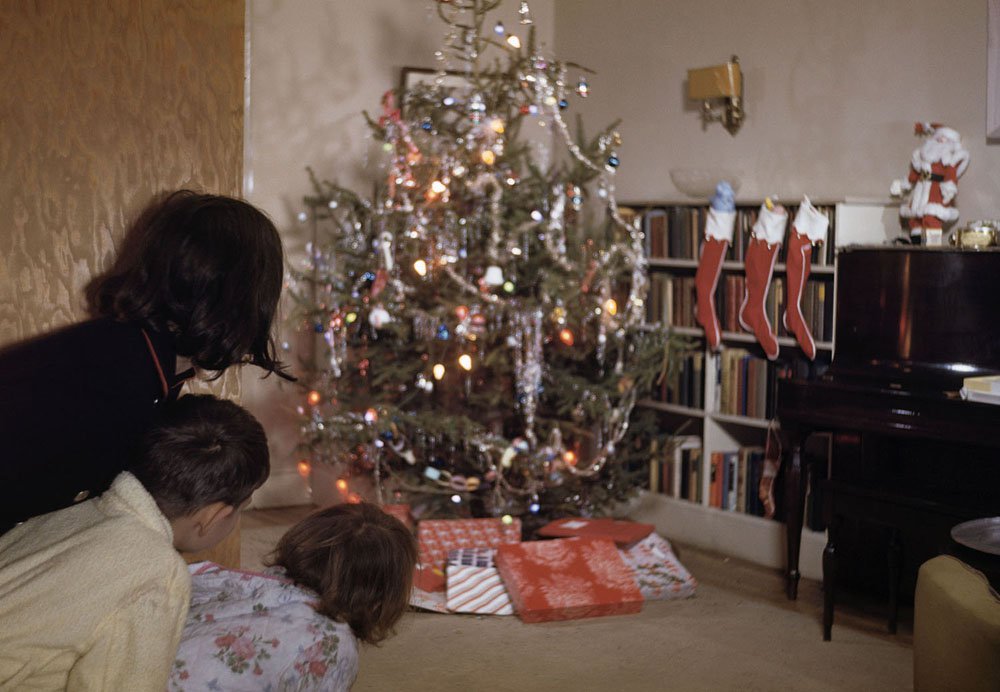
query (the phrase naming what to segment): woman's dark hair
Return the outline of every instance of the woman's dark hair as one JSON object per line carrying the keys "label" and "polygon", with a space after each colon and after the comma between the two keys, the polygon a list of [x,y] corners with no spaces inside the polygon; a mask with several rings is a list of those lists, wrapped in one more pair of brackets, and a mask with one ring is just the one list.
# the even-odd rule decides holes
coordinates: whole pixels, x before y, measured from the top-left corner
{"label": "woman's dark hair", "polygon": [[345,503],[320,510],[303,519],[284,534],[269,559],[269,564],[283,566],[291,580],[316,592],[321,597],[317,610],[324,615],[348,624],[359,640],[375,645],[392,634],[394,626],[407,610],[417,556],[416,542],[411,532],[396,518],[382,511],[377,505],[366,503],[353,504]]}
{"label": "woman's dark hair", "polygon": [[231,365],[247,362],[286,377],[276,354],[272,330],[283,280],[283,251],[278,231],[265,214],[243,200],[180,189],[149,205],[129,229],[111,269],[94,278],[85,289],[90,314],[134,322],[161,332],[174,334],[176,351],[202,370],[215,371],[215,378]]}
{"label": "woman's dark hair", "polygon": [[208,395],[186,395],[167,404],[156,421],[141,439],[138,456],[128,470],[139,480],[168,519],[186,516],[209,504],[220,501],[237,508],[267,479],[270,472],[268,442],[262,426],[250,413],[235,403]]}

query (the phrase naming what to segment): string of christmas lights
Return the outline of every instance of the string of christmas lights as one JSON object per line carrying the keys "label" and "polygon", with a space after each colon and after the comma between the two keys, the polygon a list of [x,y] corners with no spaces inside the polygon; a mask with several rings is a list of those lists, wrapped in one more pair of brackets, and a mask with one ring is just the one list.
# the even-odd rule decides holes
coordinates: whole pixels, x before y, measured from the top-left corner
{"label": "string of christmas lights", "polygon": [[[651,426],[635,426],[634,403],[661,372],[676,344],[663,332],[643,327],[646,269],[642,230],[622,214],[614,195],[620,135],[612,126],[590,140],[572,137],[563,115],[573,99],[591,95],[585,75],[567,90],[568,65],[549,56],[537,45],[529,2],[518,4],[519,33],[486,19],[501,0],[439,0],[436,10],[447,26],[433,79],[385,94],[379,117],[365,116],[385,156],[385,177],[371,200],[311,174],[314,190],[302,215],[317,232],[305,266],[293,274],[290,291],[297,301],[296,320],[319,337],[323,352],[308,375],[302,442],[311,457],[300,466],[304,474],[317,461],[340,468],[344,499],[360,498],[364,478],[378,502],[409,501],[418,512],[503,516],[518,515],[595,514],[634,490]],[[557,163],[521,133],[528,126],[555,132],[569,156]]]}

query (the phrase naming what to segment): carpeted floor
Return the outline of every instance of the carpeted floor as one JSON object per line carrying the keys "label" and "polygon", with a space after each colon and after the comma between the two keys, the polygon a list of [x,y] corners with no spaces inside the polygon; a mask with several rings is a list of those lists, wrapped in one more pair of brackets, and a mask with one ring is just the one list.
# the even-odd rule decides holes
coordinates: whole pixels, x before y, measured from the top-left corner
{"label": "carpeted floor", "polygon": [[[757,691],[912,690],[912,613],[901,612],[900,634],[888,636],[878,603],[838,606],[832,642],[821,641],[822,594],[819,583],[803,579],[798,600],[792,603],[783,596],[783,580],[779,572],[683,546],[674,546],[682,562],[699,582],[697,596],[687,600],[646,603],[641,614],[529,625],[513,617],[485,617],[411,612],[400,624],[397,635],[377,648],[363,648],[355,691],[562,691],[616,690],[631,691]],[[247,511],[242,521],[243,567],[254,569],[284,530],[309,508]]]}

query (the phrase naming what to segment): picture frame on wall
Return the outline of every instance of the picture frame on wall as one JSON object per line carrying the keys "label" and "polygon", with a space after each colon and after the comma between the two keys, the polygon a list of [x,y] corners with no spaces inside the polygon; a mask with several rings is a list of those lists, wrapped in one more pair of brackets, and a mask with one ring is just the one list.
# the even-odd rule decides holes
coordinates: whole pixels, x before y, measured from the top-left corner
{"label": "picture frame on wall", "polygon": [[995,141],[1000,141],[1000,0],[988,0],[987,67],[987,92],[986,135],[988,140]]}
{"label": "picture frame on wall", "polygon": [[[402,95],[420,85],[433,86],[440,74],[439,70],[417,67],[403,67],[401,73],[399,86]],[[442,92],[442,98],[452,95],[460,102],[468,95],[470,83],[463,73],[451,71],[446,71],[441,82]],[[458,109],[448,109],[447,114],[443,116],[445,120],[450,121],[458,117]],[[405,115],[406,105],[406,97],[400,97],[400,107]]]}
{"label": "picture frame on wall", "polygon": [[[407,66],[402,68],[399,85],[401,90],[408,90],[420,84],[432,85],[440,71],[428,68]],[[443,88],[460,88],[468,86],[468,81],[462,73],[446,70],[442,83]]]}

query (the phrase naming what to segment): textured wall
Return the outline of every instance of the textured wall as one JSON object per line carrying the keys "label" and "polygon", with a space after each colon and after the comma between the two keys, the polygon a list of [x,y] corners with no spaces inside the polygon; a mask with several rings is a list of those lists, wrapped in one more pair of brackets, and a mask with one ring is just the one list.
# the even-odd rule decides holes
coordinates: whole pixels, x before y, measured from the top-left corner
{"label": "textured wall", "polygon": [[[0,3],[0,219],[0,344],[15,341],[83,317],[82,288],[91,276],[105,268],[130,218],[158,191],[183,187],[239,195],[242,179],[244,47],[244,0],[16,0]],[[239,530],[200,558],[239,567]],[[229,397],[239,395],[239,373],[231,372],[211,387],[218,394]]]}
{"label": "textured wall", "polygon": [[189,185],[207,191],[239,194],[242,179],[244,6],[242,0],[18,0],[0,3],[0,223],[0,343],[10,342],[83,317],[81,289],[93,274],[106,267],[129,219],[157,191]]}

